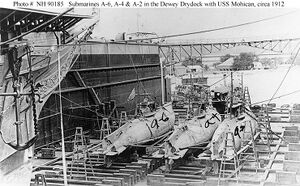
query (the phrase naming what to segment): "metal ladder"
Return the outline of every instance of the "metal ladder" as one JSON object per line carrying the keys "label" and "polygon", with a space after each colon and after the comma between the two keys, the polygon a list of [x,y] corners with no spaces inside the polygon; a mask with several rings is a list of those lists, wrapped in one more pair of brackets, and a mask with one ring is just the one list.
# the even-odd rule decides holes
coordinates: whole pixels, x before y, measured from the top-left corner
{"label": "metal ladder", "polygon": [[111,129],[108,118],[102,118],[102,123],[100,131],[100,140],[103,140],[104,138],[105,137],[110,134],[111,134]]}
{"label": "metal ladder", "polygon": [[75,175],[73,174],[74,170],[74,165],[76,165],[77,169],[77,175],[81,174],[80,173],[80,169],[78,165],[78,164],[82,164],[84,168],[85,181],[86,180],[88,180],[87,163],[90,168],[91,168],[92,174],[93,176],[94,174],[94,172],[93,167],[90,161],[89,162],[90,158],[88,151],[87,146],[84,135],[83,136],[83,131],[82,127],[76,127],[75,135],[74,140],[73,156],[72,158],[71,167],[72,171],[70,173],[71,178]]}
{"label": "metal ladder", "polygon": [[43,174],[36,174],[35,177],[34,182],[34,186],[47,186],[46,179],[45,180],[45,175]]}
{"label": "metal ladder", "polygon": [[[241,144],[241,149],[248,145],[249,145],[248,148],[247,147],[244,151],[243,150],[239,156],[239,161],[242,162],[255,162],[255,166],[256,172],[257,174],[257,170],[259,167],[258,153],[256,148],[255,145],[255,133],[253,130],[253,126],[251,121],[246,121],[245,126],[244,132],[242,133]],[[252,141],[252,142],[250,145],[249,143]],[[250,139],[249,137],[250,134]]]}
{"label": "metal ladder", "polygon": [[[221,160],[219,174],[218,185],[220,185],[221,179],[226,179],[230,178],[235,175],[236,178],[238,178],[238,175],[240,171],[236,169],[239,167],[239,160],[237,156],[237,152],[235,148],[235,144],[234,135],[232,132],[226,132],[224,141],[225,143],[221,157]],[[226,154],[228,150],[233,150],[234,154],[232,158],[226,156]],[[228,168],[228,165],[232,165],[234,166],[234,170],[229,170],[225,168]],[[237,181],[238,183],[238,180]]]}
{"label": "metal ladder", "polygon": [[126,111],[121,111],[120,115],[119,126],[120,127],[127,122],[128,119]]}
{"label": "metal ladder", "polygon": [[271,154],[271,145],[273,137],[273,135],[271,131],[270,121],[267,108],[267,105],[263,104],[265,105],[262,105],[262,111],[264,115],[264,117],[263,117],[261,122],[259,123],[259,127],[261,131],[261,134],[265,134],[266,140],[265,142],[264,140],[266,147],[267,145],[268,151],[268,155],[270,158]]}
{"label": "metal ladder", "polygon": [[246,86],[244,89],[244,98],[245,102],[249,104],[250,106],[251,104],[251,97],[250,96],[248,87]]}

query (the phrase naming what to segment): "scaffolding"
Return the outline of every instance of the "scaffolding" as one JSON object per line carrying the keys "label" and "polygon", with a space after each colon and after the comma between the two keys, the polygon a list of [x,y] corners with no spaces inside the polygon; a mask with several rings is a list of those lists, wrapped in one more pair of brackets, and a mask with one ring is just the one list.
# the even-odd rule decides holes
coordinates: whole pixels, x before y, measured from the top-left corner
{"label": "scaffolding", "polygon": [[37,174],[35,175],[34,184],[36,186],[47,186],[46,179],[45,180],[45,175],[43,174]]}
{"label": "scaffolding", "polygon": [[[231,178],[232,176],[236,176],[234,177],[238,178],[239,171],[238,166],[239,168],[239,161],[237,153],[235,146],[234,134],[231,132],[226,132],[224,142],[225,142],[221,157],[221,160],[219,174],[218,185],[220,185],[221,181],[221,179],[224,180]],[[227,154],[231,149],[233,152],[233,156],[228,156]],[[233,165],[234,166],[234,170],[229,170],[228,167]]]}
{"label": "scaffolding", "polygon": [[270,119],[268,113],[268,108],[266,104],[263,104],[262,106],[261,115],[259,119],[259,121],[258,125],[261,135],[261,142],[267,146],[268,150],[268,153],[267,151],[269,158],[271,155],[271,145],[273,137],[273,135],[270,124]]}
{"label": "scaffolding", "polygon": [[120,118],[118,127],[120,127],[127,122],[128,119],[126,111],[121,111],[120,116]]}
{"label": "scaffolding", "polygon": [[72,171],[70,173],[71,178],[75,176],[74,173],[75,172],[74,169],[78,170],[76,172],[78,176],[80,174],[80,170],[79,166],[83,165],[84,171],[85,180],[88,180],[88,176],[87,167],[88,165],[91,169],[90,170],[92,171],[92,175],[94,175],[94,172],[93,167],[90,161],[90,158],[86,142],[86,140],[83,134],[83,130],[82,127],[76,127],[75,135],[74,140],[73,156],[72,158],[71,167]]}
{"label": "scaffolding", "polygon": [[241,139],[242,140],[241,145],[242,152],[239,154],[239,161],[244,163],[249,162],[255,162],[255,170],[257,174],[257,170],[260,166],[259,167],[258,153],[257,149],[255,145],[255,130],[253,130],[253,126],[251,121],[246,121],[245,126],[244,132]]}

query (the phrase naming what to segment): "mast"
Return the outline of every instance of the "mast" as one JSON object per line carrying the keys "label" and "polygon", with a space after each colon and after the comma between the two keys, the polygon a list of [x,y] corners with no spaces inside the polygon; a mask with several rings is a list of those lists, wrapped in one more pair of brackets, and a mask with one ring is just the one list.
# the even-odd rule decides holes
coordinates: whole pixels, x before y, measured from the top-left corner
{"label": "mast", "polygon": [[230,120],[232,117],[232,112],[233,98],[233,74],[232,70],[230,74],[231,78],[231,88],[230,92],[231,90],[230,95]]}
{"label": "mast", "polygon": [[223,74],[224,86],[227,87],[226,78],[226,74]]}
{"label": "mast", "polygon": [[242,94],[242,98],[244,102],[245,100],[244,88],[243,81],[243,73],[241,73],[241,84]]}
{"label": "mast", "polygon": [[160,59],[160,64],[161,78],[161,98],[162,106],[165,102],[165,98],[164,85],[163,66],[162,62]]}
{"label": "mast", "polygon": [[58,46],[57,44],[58,62],[58,80],[59,100],[60,118],[61,138],[62,136],[62,155],[63,169],[64,185],[66,186],[68,185],[67,180],[67,168],[66,159],[65,150],[64,133],[63,116],[62,102],[61,91],[61,70],[60,51],[60,47],[61,41],[60,34],[57,38]]}

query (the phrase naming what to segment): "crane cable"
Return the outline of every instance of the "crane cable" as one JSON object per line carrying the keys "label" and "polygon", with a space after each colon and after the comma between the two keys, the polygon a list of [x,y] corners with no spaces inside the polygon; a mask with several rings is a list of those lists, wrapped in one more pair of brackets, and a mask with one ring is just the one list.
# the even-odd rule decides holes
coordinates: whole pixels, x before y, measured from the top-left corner
{"label": "crane cable", "polygon": [[[283,97],[287,96],[300,92],[300,89],[299,89],[297,90],[296,90],[292,92],[278,96],[273,98],[272,100],[278,99]],[[271,99],[267,99],[262,101],[256,102],[251,104],[251,106],[266,102],[270,100]]]}
{"label": "crane cable", "polygon": [[168,35],[164,36],[152,37],[148,38],[136,39],[128,40],[124,40],[125,42],[130,41],[139,41],[144,40],[161,39],[170,38],[174,37],[178,37],[190,35],[200,34],[205,33],[222,30],[234,28],[244,26],[253,24],[270,20],[285,16],[291,14],[292,14],[299,11],[300,10],[295,10],[297,11],[293,11],[283,14],[282,14],[275,16],[261,19],[253,21],[243,23],[227,26],[211,29],[204,30],[192,32],[183,33],[179,34]]}
{"label": "crane cable", "polygon": [[300,41],[298,44],[298,48],[296,53],[293,59],[293,60],[284,76],[280,83],[278,87],[272,96],[270,100],[269,98],[268,104],[270,104],[270,103],[274,98],[277,93],[283,84],[288,74],[293,66],[294,62],[296,61],[296,57],[298,56],[300,49],[299,44],[300,46]]}

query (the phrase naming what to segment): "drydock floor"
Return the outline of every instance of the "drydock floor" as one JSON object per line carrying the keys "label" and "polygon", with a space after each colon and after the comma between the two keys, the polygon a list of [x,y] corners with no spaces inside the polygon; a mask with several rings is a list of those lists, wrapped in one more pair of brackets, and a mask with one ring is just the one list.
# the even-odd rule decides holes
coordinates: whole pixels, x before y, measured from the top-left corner
{"label": "drydock floor", "polygon": [[[167,173],[163,172],[161,167],[165,160],[148,157],[142,157],[139,162],[125,163],[114,162],[111,167],[107,168],[103,165],[103,156],[99,147],[99,140],[91,140],[89,147],[90,151],[90,157],[85,169],[82,164],[73,164],[71,168],[72,152],[67,153],[68,175],[68,185],[93,185],[98,186],[102,185],[125,186],[131,186],[135,185],[140,186],[146,185],[155,186],[203,186],[218,185],[219,176],[209,172],[204,176],[200,175],[206,167],[202,160],[198,160],[186,161]],[[221,179],[219,185],[242,185],[246,186],[251,185],[275,186],[294,185],[300,185],[300,145],[299,141],[300,133],[300,111],[290,111],[283,109],[276,109],[269,112],[271,129],[278,135],[272,135],[271,148],[271,152],[266,144],[256,141],[255,146],[258,152],[259,164],[258,168],[252,163],[245,162],[239,172],[238,177],[234,176],[229,179]],[[44,176],[47,186],[56,185],[63,185],[61,152],[57,149],[56,154],[57,158],[53,160],[37,158],[33,159],[34,170],[32,176],[31,184],[36,185],[37,180],[35,180],[36,175],[40,174]],[[93,168],[91,168],[89,163],[93,164]]]}

